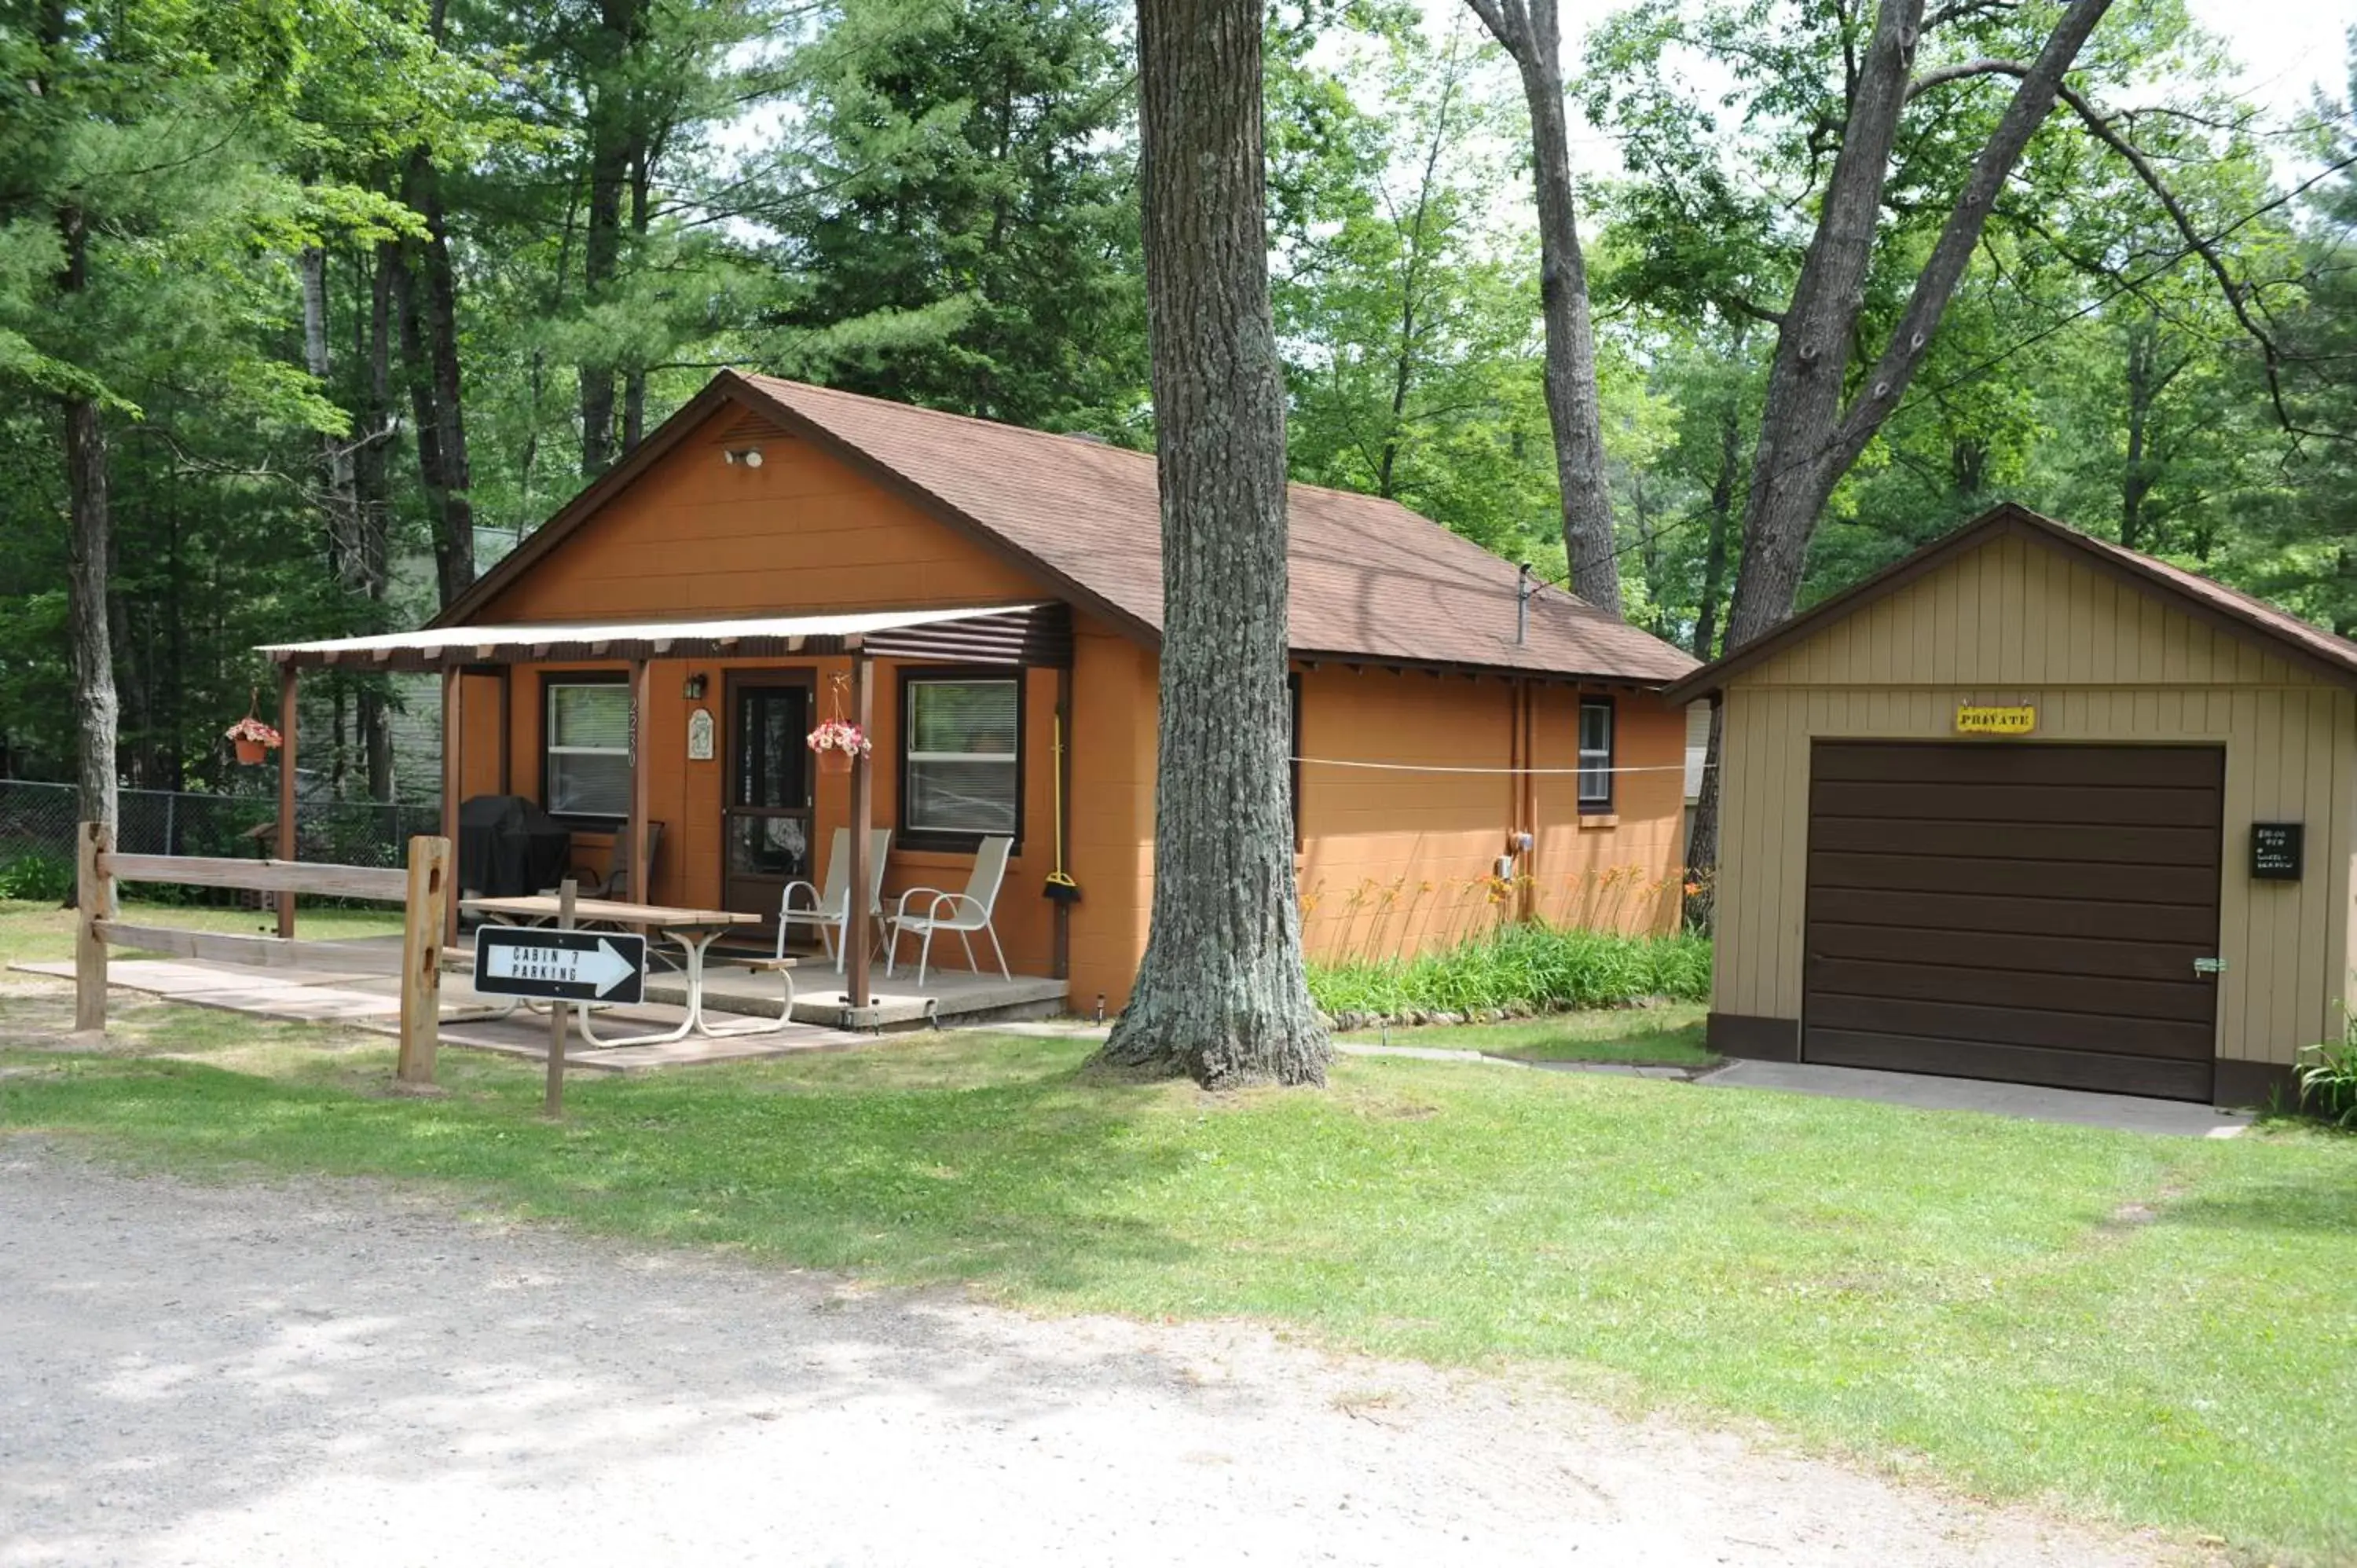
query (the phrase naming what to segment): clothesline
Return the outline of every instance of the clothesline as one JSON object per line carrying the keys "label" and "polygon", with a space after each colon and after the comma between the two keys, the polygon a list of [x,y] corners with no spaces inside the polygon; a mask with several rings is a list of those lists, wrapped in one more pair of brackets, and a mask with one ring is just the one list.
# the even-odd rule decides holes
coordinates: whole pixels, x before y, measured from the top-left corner
{"label": "clothesline", "polygon": [[1602,768],[1499,768],[1402,763],[1297,757],[1290,759],[1304,766],[1320,766],[1361,769],[1458,774],[1550,776],[1572,776],[1605,774],[1631,774],[1666,771],[1684,773],[1688,764],[1650,765]]}

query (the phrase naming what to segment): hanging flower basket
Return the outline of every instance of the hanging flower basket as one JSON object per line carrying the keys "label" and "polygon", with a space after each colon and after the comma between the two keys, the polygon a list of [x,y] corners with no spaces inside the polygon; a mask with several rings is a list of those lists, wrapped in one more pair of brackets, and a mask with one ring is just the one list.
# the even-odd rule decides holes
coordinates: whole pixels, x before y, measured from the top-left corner
{"label": "hanging flower basket", "polygon": [[282,737],[278,731],[250,713],[228,728],[224,734],[233,744],[237,762],[246,765],[256,765],[265,761],[268,751],[281,746]]}
{"label": "hanging flower basket", "polygon": [[807,736],[807,745],[816,756],[821,771],[831,775],[850,772],[855,757],[867,755],[873,746],[870,739],[859,726],[838,719],[830,719],[822,723]]}

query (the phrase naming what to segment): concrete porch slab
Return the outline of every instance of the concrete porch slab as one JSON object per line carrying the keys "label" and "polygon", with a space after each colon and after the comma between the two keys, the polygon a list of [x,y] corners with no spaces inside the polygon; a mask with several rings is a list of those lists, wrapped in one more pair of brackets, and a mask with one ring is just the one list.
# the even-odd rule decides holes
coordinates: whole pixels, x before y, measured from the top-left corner
{"label": "concrete porch slab", "polygon": [[[356,975],[347,986],[322,983],[322,972],[271,969],[183,961],[115,960],[109,966],[110,984],[185,1004],[209,1007],[275,1021],[343,1024],[390,1036],[399,1032],[399,980],[391,976]],[[777,1015],[778,992],[772,977],[768,1013],[749,1016],[733,1007],[712,1006],[707,1013],[719,1034],[654,1045],[594,1047],[571,1036],[567,1061],[574,1069],[611,1073],[765,1058],[873,1045],[873,1036],[796,1022],[780,1031],[763,1026]],[[522,1011],[503,1019],[463,1016],[488,1003],[457,974],[443,984],[441,1044],[545,1061],[547,1026],[545,1015]],[[681,1006],[656,1003],[600,1015],[608,1033],[646,1033],[672,1027],[684,1015]],[[71,980],[70,961],[16,964],[23,972]]]}
{"label": "concrete porch slab", "polygon": [[[895,1029],[934,1024],[947,1027],[1047,1016],[1062,1012],[1070,988],[1065,982],[1045,977],[929,971],[922,988],[907,972],[887,979],[878,968],[872,980],[872,1008],[855,1016],[834,970],[823,961],[807,961],[795,972],[794,1021],[834,1028]],[[747,1015],[776,1017],[782,999],[778,979],[715,960],[705,973],[706,1005]],[[650,1000],[684,1003],[684,982],[675,973],[650,972],[645,992]]]}
{"label": "concrete porch slab", "polygon": [[1975,1112],[2036,1121],[2164,1135],[2232,1137],[2252,1123],[2250,1114],[2192,1102],[2088,1092],[2021,1084],[1801,1063],[1738,1060],[1692,1080],[1706,1087],[1759,1089],[1866,1101],[1927,1110]]}
{"label": "concrete porch slab", "polygon": [[[109,964],[109,984],[158,995],[178,1003],[242,1013],[280,1021],[350,1022],[398,1012],[398,994],[379,995],[354,985],[339,985],[296,970],[262,969],[186,961],[116,960]],[[70,961],[15,964],[18,971],[71,980],[74,967]]]}

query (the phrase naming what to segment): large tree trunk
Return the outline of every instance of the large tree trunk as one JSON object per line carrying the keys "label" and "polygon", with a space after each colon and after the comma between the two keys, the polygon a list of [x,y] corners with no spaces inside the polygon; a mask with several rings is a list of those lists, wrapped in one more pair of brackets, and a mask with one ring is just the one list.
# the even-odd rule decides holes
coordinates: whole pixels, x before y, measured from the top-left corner
{"label": "large tree trunk", "polygon": [[[1816,230],[1781,328],[1752,465],[1741,564],[1725,639],[1728,650],[1738,649],[1788,618],[1795,604],[1816,521],[1832,492],[1903,397],[1978,242],[1996,195],[2055,101],[2058,87],[2111,0],[2078,0],[2064,9],[1967,177],[1890,339],[1845,409],[1844,387],[1873,252],[1890,155],[1908,92],[1923,0],[1882,0],[1874,32],[1860,63],[1857,87]],[[1689,860],[1697,868],[1716,865],[1719,746],[1715,728]]]}
{"label": "large tree trunk", "polygon": [[[87,395],[62,398],[64,465],[69,501],[69,630],[77,727],[78,779],[81,818],[102,822],[111,839],[118,831],[117,758],[119,711],[114,672],[109,597],[111,534],[106,444],[98,401]],[[63,293],[79,295],[88,285],[87,217],[80,205],[60,207],[57,221],[67,259],[58,283]]]}
{"label": "large tree trunk", "polygon": [[1478,16],[1516,63],[1531,120],[1534,176],[1541,246],[1541,297],[1544,340],[1544,389],[1555,449],[1565,540],[1573,591],[1592,605],[1619,615],[1621,600],[1611,498],[1606,473],[1593,328],[1571,177],[1555,0],[1469,0]]}
{"label": "large tree trunk", "polygon": [[1266,276],[1262,105],[1262,7],[1253,0],[1139,0],[1146,277],[1159,464],[1165,591],[1152,926],[1134,993],[1103,1054],[1108,1063],[1189,1075],[1209,1087],[1322,1083],[1331,1048],[1306,990],[1293,861],[1288,754],[1286,497],[1283,392]]}

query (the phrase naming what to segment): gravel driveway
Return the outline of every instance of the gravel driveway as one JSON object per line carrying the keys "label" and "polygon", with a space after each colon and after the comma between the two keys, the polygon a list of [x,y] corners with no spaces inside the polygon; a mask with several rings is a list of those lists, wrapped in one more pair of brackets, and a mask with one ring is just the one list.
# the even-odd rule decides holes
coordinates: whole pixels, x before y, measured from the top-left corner
{"label": "gravel driveway", "polygon": [[199,1565],[899,1563],[1776,1563],[2087,1565],[2160,1561],[2160,1546],[1980,1507],[1663,1423],[1632,1423],[1558,1398],[1418,1367],[1323,1357],[1246,1326],[1035,1319],[941,1294],[857,1291],[841,1281],[457,1219],[430,1197],[361,1185],[206,1187],[122,1176],[52,1145],[0,1139],[0,1563]]}

